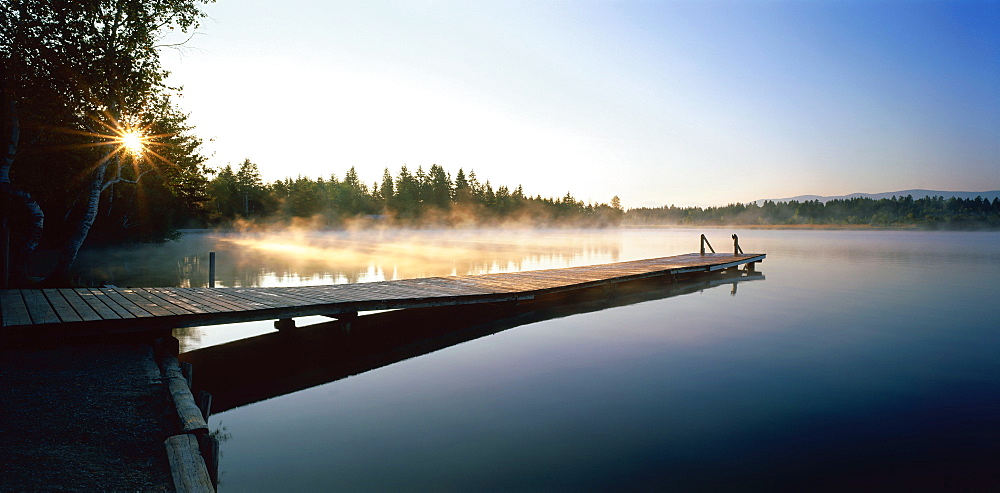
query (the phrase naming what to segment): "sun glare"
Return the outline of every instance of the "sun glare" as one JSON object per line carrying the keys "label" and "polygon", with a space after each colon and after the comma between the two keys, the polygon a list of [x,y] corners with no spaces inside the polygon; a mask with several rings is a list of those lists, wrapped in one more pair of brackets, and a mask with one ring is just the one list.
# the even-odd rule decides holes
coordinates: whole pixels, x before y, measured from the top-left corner
{"label": "sun glare", "polygon": [[121,134],[121,145],[129,152],[137,155],[142,153],[145,147],[143,135],[136,131],[127,131]]}
{"label": "sun glare", "polygon": [[142,154],[142,151],[146,148],[145,141],[141,133],[134,130],[128,130],[130,131],[123,132],[121,138],[121,146],[125,148],[125,150],[133,154]]}

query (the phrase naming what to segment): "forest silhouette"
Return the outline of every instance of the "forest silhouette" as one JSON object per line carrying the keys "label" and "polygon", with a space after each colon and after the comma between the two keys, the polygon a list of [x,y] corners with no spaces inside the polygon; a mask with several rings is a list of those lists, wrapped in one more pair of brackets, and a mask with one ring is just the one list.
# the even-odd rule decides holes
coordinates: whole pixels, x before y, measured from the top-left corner
{"label": "forest silhouette", "polygon": [[474,172],[457,171],[454,176],[436,163],[425,172],[421,166],[412,174],[405,165],[394,177],[386,168],[381,181],[368,185],[359,180],[355,168],[350,168],[341,181],[335,173],[326,178],[288,178],[268,184],[264,183],[255,164],[246,159],[237,169],[227,166],[209,183],[206,221],[212,225],[289,224],[298,219],[310,219],[309,224],[317,228],[350,226],[455,227],[513,225],[536,227],[594,227],[659,225],[838,226],[917,227],[929,229],[976,229],[1000,227],[1000,200],[905,196],[884,199],[856,198],[821,201],[770,201],[702,208],[694,207],[623,208],[617,195],[608,203],[583,203],[570,192],[558,199],[527,195],[522,186],[494,188],[490,181],[480,181]]}

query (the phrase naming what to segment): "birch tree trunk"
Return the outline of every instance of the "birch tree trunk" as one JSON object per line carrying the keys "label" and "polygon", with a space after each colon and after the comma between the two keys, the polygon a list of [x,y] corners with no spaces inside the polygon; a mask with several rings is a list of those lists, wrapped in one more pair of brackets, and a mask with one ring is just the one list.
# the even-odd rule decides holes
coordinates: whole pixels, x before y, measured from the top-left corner
{"label": "birch tree trunk", "polygon": [[[7,243],[0,246],[0,250],[6,258],[0,259],[0,288],[23,286],[29,284],[28,269],[29,257],[39,243],[42,233],[44,221],[44,212],[30,194],[13,186],[10,181],[10,171],[13,164],[18,146],[20,130],[16,104],[11,95],[11,91],[7,89],[2,92],[2,131],[0,135],[3,139],[2,152],[0,152],[0,204],[2,208],[0,219],[0,240]],[[8,82],[4,73],[5,85]]]}
{"label": "birch tree trunk", "polygon": [[45,281],[46,285],[68,285],[71,281],[70,270],[98,214],[100,199],[104,187],[105,175],[109,161],[104,161],[94,172],[93,178],[86,199],[86,207],[83,217],[78,220],[72,234],[60,252],[56,266]]}

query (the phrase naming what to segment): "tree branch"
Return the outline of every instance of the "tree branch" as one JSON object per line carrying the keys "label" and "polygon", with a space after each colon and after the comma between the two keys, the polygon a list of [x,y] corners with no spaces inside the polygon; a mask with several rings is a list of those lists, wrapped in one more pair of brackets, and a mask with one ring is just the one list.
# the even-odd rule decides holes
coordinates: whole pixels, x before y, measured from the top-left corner
{"label": "tree branch", "polygon": [[140,172],[137,177],[133,181],[133,179],[124,178],[121,174],[122,167],[120,165],[117,170],[117,176],[113,179],[108,181],[101,187],[101,193],[114,185],[118,183],[126,183],[137,184],[142,177],[155,169],[149,168],[145,170]]}

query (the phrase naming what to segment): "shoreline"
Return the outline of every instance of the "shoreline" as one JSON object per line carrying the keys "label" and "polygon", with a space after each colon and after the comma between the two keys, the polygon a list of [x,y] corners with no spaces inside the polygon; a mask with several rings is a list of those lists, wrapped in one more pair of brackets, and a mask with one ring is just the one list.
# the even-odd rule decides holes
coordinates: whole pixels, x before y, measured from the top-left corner
{"label": "shoreline", "polygon": [[4,417],[0,426],[5,452],[0,460],[0,491],[65,490],[80,491],[175,491],[179,466],[164,442],[178,435],[195,437],[180,426],[176,398],[168,388],[169,373],[160,367],[169,358],[149,339],[124,337],[72,342],[15,342],[0,350],[0,368],[4,381],[0,394],[4,404]]}

